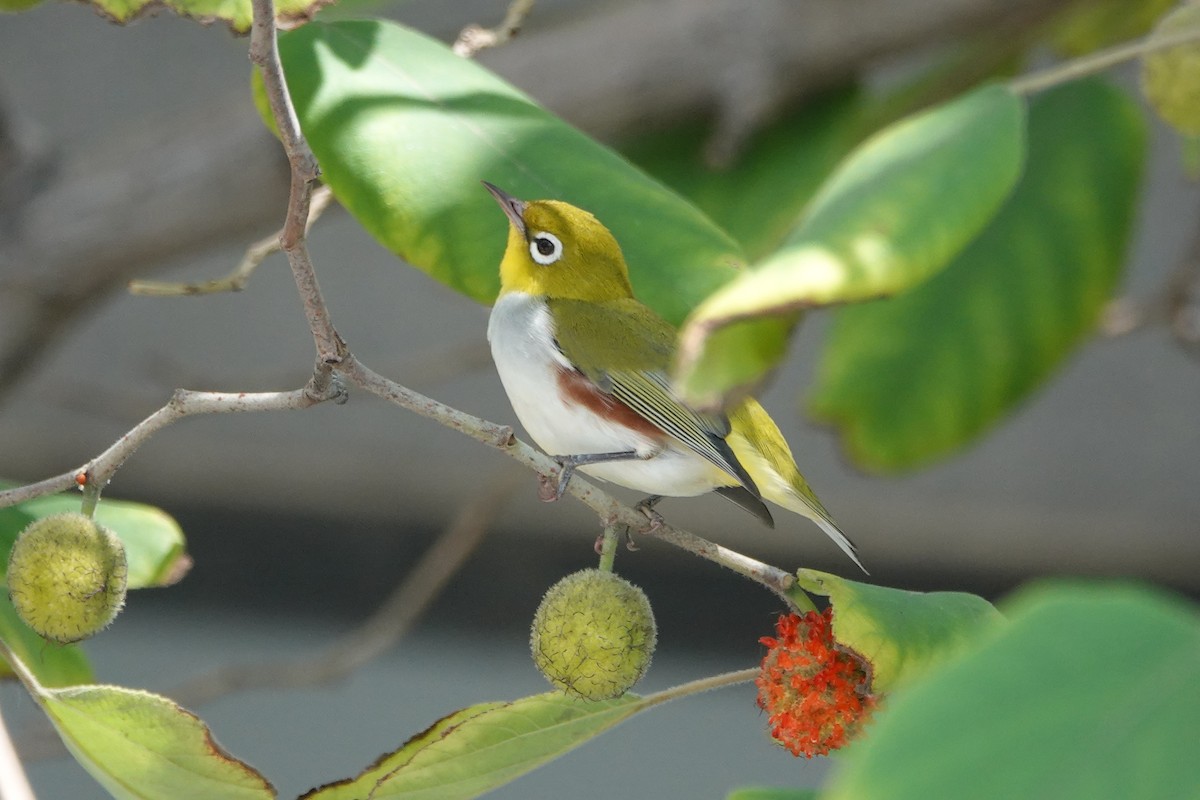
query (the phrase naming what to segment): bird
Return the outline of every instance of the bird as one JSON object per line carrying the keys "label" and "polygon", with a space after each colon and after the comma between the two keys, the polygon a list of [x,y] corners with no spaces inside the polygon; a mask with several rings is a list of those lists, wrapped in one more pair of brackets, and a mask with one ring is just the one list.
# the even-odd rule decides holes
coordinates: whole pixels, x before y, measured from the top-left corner
{"label": "bird", "polygon": [[774,521],[764,499],[814,521],[865,574],[856,546],[839,528],[801,474],[786,440],[766,410],[754,398],[745,398],[725,413],[710,413],[690,407],[672,389],[669,373],[676,347],[676,328],[634,297],[628,267],[616,238],[592,213],[559,200],[522,201],[487,181],[482,181],[509,220],[507,242],[499,267],[501,288],[490,314],[487,334],[495,366],[518,420],[535,442],[561,466],[551,501],[564,493],[574,471],[649,494],[640,507],[649,513],[662,497],[689,497],[715,491],[773,528]]}

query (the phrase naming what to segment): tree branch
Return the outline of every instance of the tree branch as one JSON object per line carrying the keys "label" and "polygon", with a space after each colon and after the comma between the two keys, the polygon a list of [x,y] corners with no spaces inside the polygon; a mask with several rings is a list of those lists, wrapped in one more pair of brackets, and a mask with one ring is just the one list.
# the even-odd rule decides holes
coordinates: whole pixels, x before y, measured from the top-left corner
{"label": "tree branch", "polygon": [[335,382],[330,382],[322,393],[317,392],[311,382],[303,388],[286,392],[244,393],[229,393],[177,390],[169,402],[139,423],[98,456],[80,467],[33,484],[0,491],[0,509],[47,494],[64,491],[76,485],[92,485],[105,486],[120,467],[139,447],[160,430],[186,417],[200,414],[235,413],[306,408],[329,399],[342,397],[342,388]]}
{"label": "tree branch", "polygon": [[462,30],[452,48],[457,55],[471,59],[482,50],[499,46],[509,41],[520,32],[521,26],[533,7],[535,0],[512,0],[501,25],[490,29],[475,25],[470,25]]}
{"label": "tree branch", "polygon": [[[624,504],[576,475],[569,483],[567,492],[596,512],[603,526],[618,524],[645,535],[659,539],[726,567],[766,587],[792,605],[789,591],[795,584],[794,575],[704,539],[689,532],[665,524],[655,525],[641,512]],[[511,429],[457,410],[378,375],[352,356],[348,355],[339,369],[347,384],[355,386],[501,450],[512,458],[542,475],[555,475],[559,467],[557,462],[514,437]]]}
{"label": "tree branch", "polygon": [[[334,330],[307,251],[306,233],[311,185],[317,174],[316,161],[299,128],[275,47],[275,20],[272,0],[253,0],[254,16],[251,43],[252,58],[261,70],[271,108],[293,171],[288,214],[280,245],[288,255],[318,352],[318,365],[308,386],[286,393],[236,394],[177,391],[171,401],[82,468],[36,484],[40,493],[68,488],[82,472],[85,484],[103,487],[126,459],[151,435],[190,414],[301,408],[342,395],[341,385],[331,379],[335,366],[344,381],[504,451],[512,458],[544,475],[553,475],[559,467],[556,462],[515,439],[510,428],[467,414],[385,378],[358,361]],[[789,591],[796,581],[790,574],[679,529],[651,521],[640,512],[623,504],[577,477],[567,490],[599,514],[603,526],[619,524],[668,542],[731,569],[759,583],[790,603]],[[0,492],[0,508],[30,497],[30,487]]]}
{"label": "tree branch", "polygon": [[313,186],[320,174],[316,158],[304,137],[286,84],[278,51],[274,0],[254,0],[250,50],[250,59],[259,69],[272,114],[291,168],[291,176],[288,209],[279,244],[288,258],[317,350],[319,376],[323,364],[326,368],[340,362],[345,353],[345,348],[333,325],[322,295],[305,242]]}

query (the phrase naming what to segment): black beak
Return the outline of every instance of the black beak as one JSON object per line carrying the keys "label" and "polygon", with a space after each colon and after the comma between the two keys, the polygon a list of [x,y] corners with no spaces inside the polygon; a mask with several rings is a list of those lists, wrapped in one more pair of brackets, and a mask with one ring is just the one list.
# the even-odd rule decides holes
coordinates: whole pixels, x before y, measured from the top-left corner
{"label": "black beak", "polygon": [[522,236],[527,238],[527,231],[523,216],[526,205],[524,201],[510,195],[487,181],[481,181],[485,187],[498,203],[512,224]]}

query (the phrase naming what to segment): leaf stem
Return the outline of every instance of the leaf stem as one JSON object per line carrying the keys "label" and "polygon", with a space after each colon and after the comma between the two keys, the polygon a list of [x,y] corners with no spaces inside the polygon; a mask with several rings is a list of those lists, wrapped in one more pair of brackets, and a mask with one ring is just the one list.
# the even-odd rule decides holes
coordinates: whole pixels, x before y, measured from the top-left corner
{"label": "leaf stem", "polygon": [[90,519],[94,517],[94,514],[100,498],[102,483],[99,481],[89,480],[83,488],[83,497],[81,505],[81,513]]}
{"label": "leaf stem", "polygon": [[1049,69],[1011,80],[1008,87],[1017,94],[1032,94],[1083,77],[1103,71],[1118,64],[1149,54],[1181,45],[1200,41],[1200,29],[1191,29],[1184,31],[1161,34],[1153,33],[1143,38],[1081,57]]}
{"label": "leaf stem", "polygon": [[755,667],[742,670],[724,673],[692,681],[649,695],[644,698],[650,706],[724,687],[753,681],[758,675],[760,670]]}
{"label": "leaf stem", "polygon": [[797,584],[790,589],[788,595],[794,610],[802,614],[808,612],[814,612],[818,610],[811,596],[806,592]]}
{"label": "leaf stem", "polygon": [[624,528],[616,525],[607,525],[604,529],[601,541],[600,552],[599,570],[610,573],[614,572],[614,565],[617,546],[620,535]]}

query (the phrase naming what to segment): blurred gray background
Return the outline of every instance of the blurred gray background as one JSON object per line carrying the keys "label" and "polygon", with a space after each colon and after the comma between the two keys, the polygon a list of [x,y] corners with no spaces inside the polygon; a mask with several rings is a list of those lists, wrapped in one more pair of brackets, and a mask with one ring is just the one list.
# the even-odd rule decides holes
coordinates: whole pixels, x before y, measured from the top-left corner
{"label": "blurred gray background", "polygon": [[[193,281],[218,277],[282,220],[286,175],[248,100],[247,41],[164,14],[119,29],[77,5],[51,5],[0,20],[0,346],[7,383],[0,385],[0,476],[33,481],[82,464],[167,400],[172,389],[265,390],[297,388],[307,379],[314,353],[284,259],[272,257],[242,293],[190,299],[130,297],[120,287],[134,275]],[[313,654],[370,613],[471,494],[509,468],[507,459],[437,425],[360,394],[346,404],[297,412],[188,419],[153,438],[117,475],[107,494],[157,504],[177,516],[189,537],[196,567],[178,587],[135,593],[115,626],[89,644],[101,680],[163,692],[214,665]],[[798,410],[827,321],[816,313],[800,332],[788,366],[764,398],[823,500],[860,547],[875,581],[919,589],[963,589],[996,597],[1037,576],[1063,573],[1148,579],[1193,594],[1200,590],[1200,362],[1179,347],[1163,324],[1087,344],[1020,410],[970,451],[908,478],[863,477],[841,458],[834,435],[808,424]],[[852,74],[894,71],[965,27],[996,25],[997,4],[956,0],[919,20],[927,2],[890,4],[909,30],[866,2],[795,4],[805,24],[783,29],[768,15],[794,13],[773,2],[752,15],[723,2],[576,3],[540,2],[525,35],[484,60],[575,123],[607,138],[713,109],[754,79],[771,85],[744,115]],[[263,770],[285,797],[356,771],[446,713],[472,702],[519,697],[545,688],[527,657],[526,625],[544,589],[565,573],[594,564],[595,518],[577,503],[540,504],[529,474],[494,521],[490,535],[409,638],[350,680],[323,689],[257,690],[197,708],[229,750]],[[358,357],[382,373],[465,410],[503,423],[513,419],[483,347],[487,311],[398,262],[338,211],[315,228],[310,245],[335,323]],[[750,689],[742,686],[661,708],[500,792],[497,797],[719,796],[745,783],[817,784],[828,764],[799,761],[769,744]],[[620,553],[617,569],[647,590],[660,621],[660,647],[644,690],[755,664],[779,604],[768,594],[707,563],[647,539],[637,553]],[[1183,177],[1177,137],[1156,124],[1125,289],[1133,298],[1153,297],[1187,254],[1197,233],[1200,191]],[[813,525],[788,517],[770,532],[716,497],[662,503],[671,522],[784,567],[804,565],[851,575],[851,567]],[[447,40],[468,22],[497,23],[505,2],[413,2],[383,9]],[[35,763],[31,775],[43,799],[104,796],[71,761]],[[0,699],[18,738],[37,715],[22,691],[8,685]],[[648,74],[677,82],[669,100],[646,88]]]}

